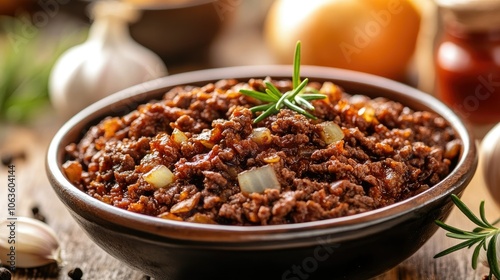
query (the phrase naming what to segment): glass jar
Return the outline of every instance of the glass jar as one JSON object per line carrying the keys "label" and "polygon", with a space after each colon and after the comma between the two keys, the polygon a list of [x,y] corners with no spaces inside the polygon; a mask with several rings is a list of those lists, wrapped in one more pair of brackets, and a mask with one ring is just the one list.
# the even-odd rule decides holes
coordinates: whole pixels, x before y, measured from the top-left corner
{"label": "glass jar", "polygon": [[476,126],[489,126],[500,121],[500,1],[496,0],[436,0],[441,14],[442,22],[442,31],[437,43],[435,55],[436,81],[436,93],[439,98],[457,112],[466,121]]}

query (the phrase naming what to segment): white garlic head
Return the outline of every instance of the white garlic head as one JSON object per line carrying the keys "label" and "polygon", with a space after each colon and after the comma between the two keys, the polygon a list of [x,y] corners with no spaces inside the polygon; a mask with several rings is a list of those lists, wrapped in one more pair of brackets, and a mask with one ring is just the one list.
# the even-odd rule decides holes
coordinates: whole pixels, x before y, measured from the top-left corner
{"label": "white garlic head", "polygon": [[129,34],[128,23],[137,19],[140,14],[132,5],[117,1],[97,1],[93,10],[94,21],[90,29],[87,41],[66,51],[58,60],[52,70],[49,82],[49,89],[51,101],[54,107],[63,117],[68,118],[87,106],[111,94],[131,86],[167,75],[167,70],[162,60],[154,53],[134,41]]}
{"label": "white garlic head", "polygon": [[43,222],[27,217],[17,217],[17,220],[5,220],[0,222],[0,259],[3,265],[8,266],[13,266],[21,268],[29,268],[42,266],[55,262],[61,264],[61,249],[59,241],[53,229]]}
{"label": "white garlic head", "polygon": [[480,155],[482,162],[482,170],[485,183],[493,198],[494,198],[498,205],[500,205],[500,123],[492,128],[486,135],[481,142]]}

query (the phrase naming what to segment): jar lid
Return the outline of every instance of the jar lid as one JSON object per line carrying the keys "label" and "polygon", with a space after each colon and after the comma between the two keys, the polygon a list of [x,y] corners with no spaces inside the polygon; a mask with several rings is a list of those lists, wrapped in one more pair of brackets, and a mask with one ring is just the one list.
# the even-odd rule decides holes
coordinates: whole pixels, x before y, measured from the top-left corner
{"label": "jar lid", "polygon": [[472,31],[486,30],[494,28],[500,29],[500,0],[435,0],[436,4],[441,8],[444,20],[452,21],[464,29]]}

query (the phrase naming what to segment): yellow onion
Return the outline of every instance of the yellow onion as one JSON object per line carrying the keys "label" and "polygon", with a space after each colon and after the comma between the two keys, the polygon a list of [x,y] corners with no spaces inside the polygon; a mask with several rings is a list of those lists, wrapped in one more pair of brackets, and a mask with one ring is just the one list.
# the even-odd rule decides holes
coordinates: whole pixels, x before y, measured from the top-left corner
{"label": "yellow onion", "polygon": [[400,80],[404,78],[408,66],[413,56],[420,28],[421,14],[419,1],[405,0],[398,1],[388,0],[310,0],[306,1],[288,0],[275,0],[269,12],[265,24],[265,37],[270,49],[279,63],[290,63],[293,56],[293,44],[299,40],[307,47],[302,53],[302,64],[329,66],[366,72]]}

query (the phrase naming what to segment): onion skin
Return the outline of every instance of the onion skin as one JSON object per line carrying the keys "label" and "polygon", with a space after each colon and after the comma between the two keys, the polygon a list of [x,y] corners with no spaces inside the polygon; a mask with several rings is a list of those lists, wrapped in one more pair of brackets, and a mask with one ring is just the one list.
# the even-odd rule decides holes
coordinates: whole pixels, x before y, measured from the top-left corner
{"label": "onion skin", "polygon": [[500,123],[492,128],[486,135],[483,139],[481,145],[480,153],[480,157],[482,161],[482,170],[485,183],[487,188],[497,204],[500,205],[500,137]]}

